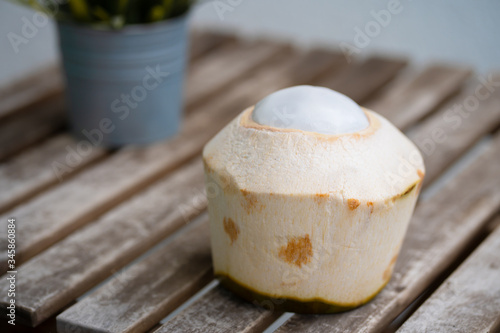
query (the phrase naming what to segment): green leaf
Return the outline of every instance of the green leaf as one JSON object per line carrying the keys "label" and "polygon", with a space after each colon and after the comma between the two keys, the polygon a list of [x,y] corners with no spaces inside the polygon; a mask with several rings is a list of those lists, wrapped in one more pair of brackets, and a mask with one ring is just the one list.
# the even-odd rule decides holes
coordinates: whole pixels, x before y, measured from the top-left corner
{"label": "green leaf", "polygon": [[162,6],[159,5],[153,6],[150,11],[150,20],[153,22],[162,20],[165,16],[165,10]]}
{"label": "green leaf", "polygon": [[93,15],[100,19],[102,21],[106,21],[104,22],[110,21],[110,15],[100,6],[95,6],[93,9]]}
{"label": "green leaf", "polygon": [[118,0],[118,12],[123,15],[126,12],[129,2],[128,0]]}
{"label": "green leaf", "polygon": [[83,0],[69,0],[69,4],[71,11],[72,14],[75,19],[82,21],[90,21],[91,19],[89,12],[89,9],[86,2]]}

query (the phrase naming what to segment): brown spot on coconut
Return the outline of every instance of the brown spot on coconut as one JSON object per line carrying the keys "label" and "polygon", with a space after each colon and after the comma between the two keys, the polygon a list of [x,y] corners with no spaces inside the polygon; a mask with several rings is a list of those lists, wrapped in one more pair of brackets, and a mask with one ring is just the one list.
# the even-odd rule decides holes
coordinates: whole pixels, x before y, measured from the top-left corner
{"label": "brown spot on coconut", "polygon": [[370,201],[369,202],[368,200],[367,205],[370,210],[370,214],[372,214],[374,209],[374,203]]}
{"label": "brown spot on coconut", "polygon": [[237,241],[240,231],[238,227],[234,221],[230,218],[224,218],[223,222],[224,230],[228,235],[231,241],[231,246],[236,239]]}
{"label": "brown spot on coconut", "polygon": [[294,237],[289,240],[287,244],[281,247],[279,251],[279,257],[286,262],[300,267],[310,262],[313,254],[312,244],[308,234],[303,237]]}
{"label": "brown spot on coconut", "polygon": [[352,211],[359,207],[360,203],[360,201],[356,199],[348,199],[347,202],[349,209]]}
{"label": "brown spot on coconut", "polygon": [[251,192],[244,189],[240,189],[241,194],[242,194],[244,199],[243,204],[243,206],[248,215],[255,211],[259,211],[260,212],[265,207],[259,201],[257,195]]}
{"label": "brown spot on coconut", "polygon": [[314,198],[317,204],[320,204],[324,202],[328,199],[329,195],[330,194],[324,193],[319,193],[315,194]]}
{"label": "brown spot on coconut", "polygon": [[[262,113],[267,102],[245,110],[206,145],[203,154],[212,157],[209,163],[213,172],[206,181],[228,173],[229,182],[220,194],[208,198],[211,228],[213,263],[215,274],[229,278],[245,288],[233,289],[242,296],[250,289],[253,295],[270,295],[296,301],[283,303],[283,310],[310,313],[332,312],[331,305],[358,306],[366,302],[384,287],[387,281],[380,280],[382,276],[390,277],[392,270],[387,270],[387,258],[392,258],[403,239],[417,198],[415,189],[421,181],[418,170],[423,174],[425,170],[422,160],[402,166],[402,161],[415,161],[410,155],[418,148],[382,116],[346,101],[348,106],[317,108],[326,112],[322,113],[309,104],[321,101],[322,97],[305,99],[304,103],[293,104],[294,96],[283,100],[287,117],[276,120],[276,113]],[[225,229],[220,227],[220,221],[226,216],[232,216],[246,232],[238,234],[238,246],[230,246]],[[327,131],[341,122],[340,118],[353,116],[356,124],[360,116],[366,127],[332,133]],[[293,286],[283,282],[285,277],[300,277],[300,282]],[[327,117],[341,115],[336,119],[313,119],[319,115]],[[305,124],[297,119],[310,119],[311,123]],[[405,193],[404,199],[392,201],[395,197],[400,198]],[[316,303],[320,299],[324,306]],[[353,282],[352,277],[360,277]],[[348,285],[341,281],[351,281]]]}

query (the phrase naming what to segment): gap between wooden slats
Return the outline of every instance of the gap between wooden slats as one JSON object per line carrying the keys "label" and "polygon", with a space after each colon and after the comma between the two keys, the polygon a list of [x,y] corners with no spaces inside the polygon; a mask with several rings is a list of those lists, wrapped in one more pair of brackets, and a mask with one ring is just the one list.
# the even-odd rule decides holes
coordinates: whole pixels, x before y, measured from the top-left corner
{"label": "gap between wooden slats", "polygon": [[496,322],[500,317],[500,228],[497,228],[463,263],[417,310],[403,325],[397,332],[495,332]]}
{"label": "gap between wooden slats", "polygon": [[[72,311],[77,312],[78,312],[78,307],[77,307]],[[218,290],[218,287],[215,289]],[[215,292],[215,291],[214,290],[214,292]],[[269,314],[269,313],[268,312],[268,314]]]}
{"label": "gap between wooden slats", "polygon": [[[106,151],[100,147],[93,147],[90,153],[80,155],[78,146],[80,142],[70,138],[66,134],[61,134],[44,142],[20,154],[0,165],[0,187],[12,188],[12,191],[6,191],[0,195],[0,213],[31,197],[45,189],[65,179],[106,155]],[[187,78],[187,104],[194,104],[194,99],[203,97],[206,103],[208,97],[220,91],[239,77],[243,78],[248,71],[256,68],[259,64],[263,65],[273,57],[283,51],[283,47],[260,42],[250,43],[245,48],[251,47],[256,49],[255,53],[244,62],[240,61],[241,54],[239,48],[247,50],[237,43],[229,43],[231,48],[222,47],[214,50],[207,56],[194,62]],[[224,71],[225,75],[220,75],[218,80],[210,80],[210,85],[203,82],[211,76],[216,75],[218,71]],[[204,108],[188,106],[186,111],[195,112]],[[210,87],[199,93],[190,93],[198,90],[198,86]],[[241,63],[246,65],[232,66]],[[231,66],[230,71],[226,66]]]}
{"label": "gap between wooden slats", "polygon": [[[294,70],[298,65],[310,68],[309,76],[322,71],[334,65],[339,65],[337,56],[321,52],[314,52],[309,54],[295,57],[289,56],[285,62],[281,57],[275,57],[274,61],[254,72],[252,76],[226,94],[204,106],[202,110],[193,113],[186,121],[182,132],[174,139],[143,148],[127,148],[110,157],[106,161],[86,170],[70,180],[34,199],[26,204],[6,213],[5,216],[15,216],[18,220],[18,237],[23,240],[17,250],[17,260],[19,264],[57,241],[76,229],[150,184],[201,151],[203,145],[210,138],[228,121],[240,111],[241,105],[249,105],[277,88],[286,86],[298,77]],[[7,241],[5,232],[0,239],[0,246]],[[7,223],[5,219],[0,221],[0,226]],[[307,62],[311,57],[315,62]]]}
{"label": "gap between wooden slats", "polygon": [[[493,220],[489,220],[486,224],[472,240],[465,247],[461,249],[449,266],[434,280],[432,282],[427,288],[404,309],[384,330],[390,333],[396,332],[397,330],[415,311],[421,305],[430,297],[452,273],[456,270],[487,237],[492,231]],[[474,150],[478,150],[481,143],[474,147]],[[429,192],[430,188],[426,191]]]}
{"label": "gap between wooden slats", "polygon": [[[188,222],[193,215],[199,214],[206,204],[203,194],[203,178],[201,161],[197,160],[162,180],[138,196],[132,198],[80,231],[71,235],[18,269],[17,282],[16,287],[24,291],[16,296],[17,320],[31,325],[39,323],[53,314],[60,308],[116,270]],[[3,278],[0,282],[0,289],[7,288]],[[1,296],[0,301],[6,309],[5,296]]]}
{"label": "gap between wooden slats", "polygon": [[391,90],[387,91],[383,98],[377,99],[367,105],[368,108],[384,115],[385,117],[390,118],[392,123],[400,129],[405,130],[412,124],[425,117],[427,113],[425,111],[430,106],[436,106],[458,91],[462,87],[464,80],[470,76],[470,70],[462,68],[448,67],[441,65],[434,65],[425,69],[423,73],[417,77],[417,79],[410,82],[402,82],[398,85],[393,86]]}
{"label": "gap between wooden slats", "polygon": [[[171,242],[136,264],[106,284],[106,288],[101,288],[88,297],[79,302],[76,311],[67,312],[57,321],[58,332],[72,332],[78,328],[83,328],[87,331],[128,332],[140,332],[149,329],[161,319],[164,315],[179,306],[184,300],[211,280],[211,262],[208,223],[208,217],[205,213],[203,221],[190,228]],[[84,317],[90,319],[84,323],[79,320],[75,326],[73,318],[80,319]],[[112,320],[112,318],[123,318],[120,320]]]}
{"label": "gap between wooden slats", "polygon": [[[19,91],[15,92],[15,84],[11,89],[6,88],[3,94],[10,97],[0,100],[0,111],[9,116],[2,117],[0,113],[0,161],[5,159],[35,144],[45,140],[49,136],[62,130],[66,126],[65,102],[61,85],[60,72],[53,68],[48,68],[33,76],[25,79],[19,84]],[[216,46],[221,44],[220,37],[212,38],[208,35],[195,33],[192,43],[197,44],[199,39],[204,40],[205,35],[207,39],[202,46],[193,50],[201,56],[204,52],[211,52]]]}
{"label": "gap between wooden slats", "polygon": [[[339,58],[323,52],[314,52],[309,54],[299,55],[288,55],[286,62],[281,59],[276,59],[276,63],[269,64],[269,67],[263,68],[259,73],[255,73],[253,77],[234,89],[232,94],[228,94],[223,98],[218,99],[217,102],[212,105],[211,112],[201,113],[195,114],[197,120],[189,132],[189,136],[183,138],[183,145],[177,148],[184,154],[187,148],[191,149],[193,153],[200,151],[205,140],[212,136],[217,129],[241,110],[232,107],[236,104],[240,105],[248,105],[255,98],[266,95],[268,92],[304,79],[305,83],[321,72],[333,66],[339,66],[335,60]],[[121,261],[113,260],[99,267],[100,270],[97,276],[93,276],[88,280],[80,280],[78,283],[73,277],[72,280],[77,286],[68,286],[69,290],[63,291],[64,281],[68,280],[60,274],[55,274],[63,279],[52,286],[55,291],[59,291],[57,296],[50,291],[47,295],[52,303],[47,302],[37,303],[30,303],[34,300],[29,297],[23,301],[18,300],[19,304],[25,303],[27,321],[36,324],[49,316],[55,308],[73,299],[98,281],[102,280],[102,276],[106,275],[111,268],[122,265]],[[130,168],[130,164],[133,163],[134,172],[126,173],[122,173],[116,176],[116,170],[115,165],[110,165],[109,159],[105,165],[105,171],[111,173],[118,179],[128,179],[133,175],[137,177],[139,165],[141,170],[147,168],[147,161],[164,164],[163,157],[168,158],[169,163],[173,160],[179,163],[180,158],[168,154],[162,146],[155,146],[137,151],[131,150],[127,152],[126,160],[121,159],[117,161],[117,166],[125,164]],[[169,214],[163,209],[172,209],[162,203],[164,199],[173,190],[170,190],[165,193],[157,196],[160,201],[154,206],[164,214]],[[80,193],[82,190],[82,186],[88,182],[87,178],[78,176],[62,186],[68,185],[71,189],[71,182],[75,182],[79,185]],[[34,259],[35,262],[44,258],[52,251],[59,248],[64,252],[66,240],[50,249],[42,255]],[[304,73],[309,76],[299,78],[294,70],[299,65],[306,67],[310,70]],[[135,238],[128,234],[126,239],[111,244],[126,244],[138,242]],[[138,255],[138,250],[133,248],[128,250],[130,254],[120,260],[129,260]],[[96,190],[96,184],[92,184],[90,188],[92,196],[99,196],[95,199],[103,200],[99,195],[100,191]],[[103,179],[101,176],[98,181],[99,185],[107,188],[103,182],[108,182],[115,183],[115,179]],[[46,219],[38,223],[46,223],[45,228],[54,226],[54,220]],[[132,213],[127,212],[119,220],[126,224]],[[186,176],[191,179],[198,179],[198,184],[201,188],[195,193],[202,192],[203,187],[201,178]],[[74,241],[83,237],[79,232],[69,237]],[[102,227],[96,227],[96,232],[106,238],[110,236],[105,233],[102,235]],[[192,209],[189,199],[185,198],[181,203],[188,204],[187,210]],[[78,258],[78,267],[83,268],[84,262],[82,258]],[[58,267],[62,269],[67,274],[71,274],[72,270],[64,270],[63,264],[58,264]],[[35,287],[34,292],[39,288],[31,283],[26,283],[25,290],[29,286]],[[24,219],[18,218],[19,231],[24,230],[21,226],[19,222]],[[151,246],[153,242],[150,240],[142,242]],[[196,138],[194,144],[189,142],[189,138]],[[155,236],[165,236],[165,234],[154,232]],[[140,221],[133,221],[133,225],[137,227]],[[30,264],[26,268],[20,267],[20,270],[29,270]],[[60,202],[51,198],[50,203]],[[21,275],[20,275],[19,285],[23,284]],[[102,240],[102,245],[108,244],[106,240]],[[117,231],[123,229],[116,224]],[[61,195],[60,201],[65,195],[57,191]],[[66,207],[64,203],[60,203],[62,208]],[[94,265],[92,269],[97,270],[98,268]],[[212,128],[208,128],[207,124],[211,124]],[[112,214],[117,210],[113,210],[108,214]],[[121,253],[126,252],[126,249],[122,249]],[[73,254],[68,259],[70,263]],[[91,259],[89,264],[95,264]],[[52,232],[47,236],[54,236]],[[30,295],[30,292],[26,291],[26,295]],[[44,299],[40,295],[39,300]],[[50,258],[48,262],[54,261]],[[111,223],[118,223],[116,220]],[[116,158],[117,154],[111,158]],[[73,272],[77,268],[72,268]],[[47,287],[45,291],[51,289]],[[177,193],[181,190],[172,192]],[[59,298],[64,295],[63,299]],[[47,197],[47,193],[43,197]],[[43,266],[47,267],[45,263]]]}
{"label": "gap between wooden slats", "polygon": [[[94,298],[91,294],[88,298],[84,299],[85,303],[79,303],[79,305],[71,309],[71,311],[65,314],[60,317],[60,321],[66,325],[64,326],[71,327],[77,325],[75,321],[77,314],[81,312],[81,307],[86,308],[88,303],[100,304]],[[273,314],[262,310],[261,308],[249,307],[248,305],[244,305],[247,312],[251,309],[261,312],[260,320],[251,324],[247,329],[253,329],[259,327],[264,327],[272,321],[279,314],[275,313]],[[90,320],[90,321],[82,325],[87,327],[90,323],[96,321]],[[185,262],[189,262],[189,258],[184,258],[180,259]],[[107,284],[100,290],[104,293],[105,292],[101,290],[107,290]],[[218,292],[220,290],[217,286],[214,290],[214,292]],[[253,317],[253,313],[247,313],[247,316]],[[133,330],[132,328],[134,323],[132,323],[129,329]],[[98,329],[97,325],[96,323],[94,329]],[[87,312],[87,315],[85,317],[90,319]],[[113,296],[108,295],[111,299]],[[226,316],[226,319],[230,319],[230,318]],[[237,318],[233,316],[232,319]],[[218,321],[220,324],[221,322],[219,319]],[[153,265],[155,267],[159,265]],[[184,280],[188,280],[186,277]],[[123,327],[120,328],[123,330]]]}
{"label": "gap between wooden slats", "polygon": [[[181,323],[184,317],[180,317],[178,318],[174,318],[171,323],[166,323],[164,327],[166,331],[170,330],[176,327],[182,327],[185,329],[192,329],[196,332],[196,327],[190,326],[189,322],[185,322]],[[207,316],[204,305],[203,307],[204,302],[200,301],[202,306],[198,307],[194,303],[190,312],[192,314],[190,322],[197,320],[195,313],[199,314],[200,318],[206,321]],[[431,167],[430,171],[434,174],[438,174],[443,169],[439,170],[439,166],[435,167]],[[221,322],[222,318],[216,321],[222,325],[220,328],[224,332],[224,324],[228,325],[223,321]],[[221,287],[217,287],[212,291],[215,293],[224,289]],[[226,302],[231,303],[235,301],[230,297],[226,297]],[[465,150],[468,146],[466,145],[460,145],[458,146]],[[441,100],[436,98],[436,104],[439,104]],[[422,127],[420,131],[425,132],[425,127]],[[436,152],[439,153],[439,146]],[[439,119],[439,115],[434,119]],[[417,80],[421,80],[420,76]],[[453,155],[448,157],[453,158]],[[444,99],[447,95],[443,96]],[[489,111],[488,109],[484,111]],[[436,121],[433,122],[436,124]],[[272,307],[272,304],[269,305]],[[418,132],[419,130],[415,130]]]}
{"label": "gap between wooden slats", "polygon": [[382,88],[400,72],[406,65],[406,61],[398,59],[390,59],[378,57],[370,57],[360,65],[355,63],[341,71],[338,75],[325,77],[316,84],[320,86],[324,86],[342,93],[348,96],[361,105]]}
{"label": "gap between wooden slats", "polygon": [[[477,88],[482,86],[482,83],[472,79],[467,89],[444,105],[439,113],[434,114],[419,124],[418,129],[411,129],[408,133],[409,138],[417,144],[424,157],[426,168],[433,170],[442,170],[448,167],[465,151],[477,142],[484,134],[494,131],[500,124],[500,87],[489,93],[488,98],[480,101],[476,108],[468,110],[465,105],[470,98],[475,96]],[[427,172],[424,181],[425,185],[435,181],[438,174]],[[493,80],[500,80],[500,75],[492,75]],[[439,150],[436,146],[442,146]]]}
{"label": "gap between wooden slats", "polygon": [[0,123],[0,161],[10,157],[22,150],[41,142],[51,135],[63,129],[66,122],[66,117],[64,113],[65,105],[62,94],[58,94],[29,105],[29,110],[12,116]]}
{"label": "gap between wooden slats", "polygon": [[31,106],[35,104],[62,94],[63,90],[63,83],[62,76],[58,67],[55,64],[39,70],[33,74],[10,85],[1,87],[0,94],[0,123],[11,115],[25,111]]}
{"label": "gap between wooden slats", "polygon": [[188,112],[192,109],[205,103],[219,93],[224,93],[227,88],[256,68],[263,65],[274,55],[280,50],[275,45],[265,41],[241,42],[228,43],[195,62],[190,69],[191,74],[188,83],[185,98]]}
{"label": "gap between wooden slats", "polygon": [[461,251],[481,230],[485,223],[500,205],[500,179],[497,175],[496,165],[500,164],[500,137],[498,134],[483,154],[469,167],[453,179],[430,200],[422,202],[417,206],[390,284],[372,301],[364,306],[352,311],[334,316],[313,316],[295,315],[276,332],[286,332],[298,330],[305,332],[315,332],[328,329],[332,332],[341,332],[345,330],[352,330],[362,332],[372,332],[382,330],[434,280],[439,276]]}
{"label": "gap between wooden slats", "polygon": [[[61,134],[51,138],[44,142],[25,151],[4,163],[0,163],[0,188],[6,189],[0,192],[0,214],[27,200],[57,183],[68,179],[79,171],[98,161],[107,154],[105,150],[97,147],[90,150],[89,153],[83,156],[78,153],[77,141],[67,134]],[[57,171],[59,166],[66,166],[58,172]]]}
{"label": "gap between wooden slats", "polygon": [[[476,125],[476,130],[471,130],[475,135],[470,135],[458,145],[454,148],[458,152],[462,150],[466,150],[476,137],[484,134],[485,129],[479,130]],[[493,112],[494,98],[486,105],[482,105],[481,114],[490,120],[498,122],[500,119],[498,113]],[[190,313],[194,313],[190,320],[197,320],[195,313],[199,313],[199,316],[203,319],[207,318],[205,308],[204,306],[198,307],[194,303]],[[178,327],[190,328],[189,323],[179,323],[182,319],[184,317],[180,317],[181,319],[173,319],[173,322],[165,324],[166,330],[182,325]],[[438,125],[444,112],[446,112],[446,107],[445,109],[432,116],[426,124]],[[443,165],[436,164],[435,166],[431,166],[428,171],[429,172],[434,175],[438,174],[444,169]],[[436,148],[436,154],[448,156],[449,159],[455,159],[457,155],[449,154],[440,154],[441,149],[446,151],[447,146],[441,146]],[[414,132],[422,133],[426,133],[428,125],[421,126],[417,126]],[[226,302],[230,303],[234,302],[233,297],[227,297]],[[222,287],[217,287],[212,291],[215,293],[222,289]],[[440,104],[440,100],[436,100],[436,104]],[[453,131],[448,130],[448,133],[453,134]],[[191,328],[196,330],[195,326]],[[224,326],[224,322],[222,322],[222,326]],[[220,323],[220,320],[216,321]]]}
{"label": "gap between wooden slats", "polygon": [[[20,112],[27,111],[29,106],[55,96],[63,93],[63,78],[58,64],[53,64],[37,70],[32,74],[7,85],[0,87],[0,122],[4,121],[7,117]],[[203,32],[198,30],[191,31],[190,52],[190,58],[193,60],[209,53],[218,46],[229,41],[235,41],[234,36],[226,36],[219,34]]]}

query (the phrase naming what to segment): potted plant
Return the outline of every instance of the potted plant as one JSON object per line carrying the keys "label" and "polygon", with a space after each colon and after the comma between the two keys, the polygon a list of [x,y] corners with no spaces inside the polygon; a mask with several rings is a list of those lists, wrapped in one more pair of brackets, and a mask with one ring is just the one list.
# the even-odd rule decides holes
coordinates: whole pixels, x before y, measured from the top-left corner
{"label": "potted plant", "polygon": [[154,142],[174,135],[179,129],[182,106],[182,92],[187,55],[187,16],[192,0],[23,0],[17,1],[49,13],[57,20],[59,43],[67,86],[67,99],[69,103],[69,117],[73,133],[79,138],[88,140],[94,144],[114,147],[129,144],[140,144]]}

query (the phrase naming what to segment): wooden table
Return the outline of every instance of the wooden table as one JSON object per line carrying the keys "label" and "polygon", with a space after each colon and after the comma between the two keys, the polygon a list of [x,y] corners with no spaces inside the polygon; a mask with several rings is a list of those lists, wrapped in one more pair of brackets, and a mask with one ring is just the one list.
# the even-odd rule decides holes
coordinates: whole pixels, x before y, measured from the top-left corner
{"label": "wooden table", "polygon": [[[1,270],[7,272],[7,219],[14,216],[17,231],[16,318],[15,330],[2,319],[1,331],[28,332],[30,326],[39,331],[77,332],[261,332],[274,323],[278,332],[362,332],[385,331],[412,332],[491,332],[500,330],[500,231],[496,217],[500,203],[500,116],[499,76],[490,77],[492,83],[483,87],[467,69],[441,64],[415,69],[403,60],[374,57],[348,63],[342,54],[324,50],[299,51],[290,46],[263,41],[239,41],[233,38],[210,34],[194,33],[190,70],[187,80],[186,113],[182,132],[172,140],[145,147],[129,147],[111,151],[98,148],[86,149],[66,132],[61,78],[57,69],[47,69],[0,92],[0,178]],[[247,303],[226,291],[213,280],[200,152],[204,144],[229,121],[245,108],[277,89],[298,84],[323,85],[340,91],[388,118],[420,146],[425,158],[427,173],[421,199],[417,206],[391,281],[375,299],[363,307],[342,314],[310,316],[278,313],[274,308],[279,299],[256,304]],[[0,281],[1,311],[6,312],[8,282],[5,275]]]}

